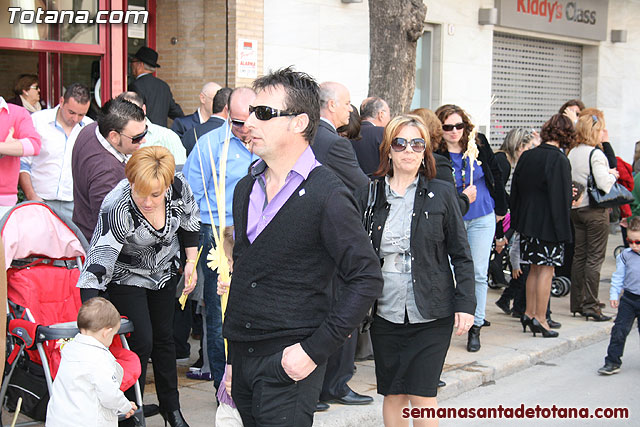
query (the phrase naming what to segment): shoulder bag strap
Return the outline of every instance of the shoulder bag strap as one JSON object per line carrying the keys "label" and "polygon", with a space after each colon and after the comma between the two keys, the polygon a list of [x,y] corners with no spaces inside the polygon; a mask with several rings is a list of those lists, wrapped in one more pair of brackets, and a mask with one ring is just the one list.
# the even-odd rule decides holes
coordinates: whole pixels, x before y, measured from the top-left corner
{"label": "shoulder bag strap", "polygon": [[371,235],[373,222],[373,209],[377,200],[377,193],[378,189],[377,180],[370,180],[368,189],[367,204],[363,217],[363,224],[369,236]]}

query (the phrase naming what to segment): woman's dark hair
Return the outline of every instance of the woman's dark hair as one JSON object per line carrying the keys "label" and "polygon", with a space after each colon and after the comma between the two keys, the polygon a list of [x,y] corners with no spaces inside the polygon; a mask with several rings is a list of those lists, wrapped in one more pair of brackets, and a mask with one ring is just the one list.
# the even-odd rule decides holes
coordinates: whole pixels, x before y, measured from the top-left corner
{"label": "woman's dark hair", "polygon": [[360,131],[361,129],[361,118],[356,107],[351,104],[352,110],[350,113],[349,121],[347,125],[344,125],[337,128],[337,133],[346,138],[352,140],[357,140],[361,139]]}
{"label": "woman's dark hair", "polygon": [[[448,117],[454,114],[457,114],[461,117],[464,124],[464,130],[459,142],[463,153],[467,150],[469,136],[474,127],[465,111],[459,106],[452,104],[446,104],[439,107],[435,112],[436,115],[442,124],[443,124]],[[437,147],[434,146],[434,151],[441,151],[443,152],[448,151],[446,142],[444,138],[441,138]],[[476,143],[478,146],[482,144],[481,140],[476,135]]]}
{"label": "woman's dark hair", "polygon": [[17,80],[14,86],[14,94],[17,96],[22,95],[24,91],[29,91],[30,87],[35,83],[38,83],[38,76],[31,74],[21,74]]}
{"label": "woman's dark hair", "polygon": [[585,109],[585,105],[584,104],[581,100],[577,99],[573,99],[564,103],[560,108],[558,112],[558,114],[564,114],[566,108],[573,106],[578,106],[580,110],[581,111]]}
{"label": "woman's dark hair", "polygon": [[425,149],[423,157],[423,161],[419,168],[418,173],[423,175],[429,180],[435,178],[436,172],[435,160],[433,156],[428,129],[419,116],[411,115],[407,114],[394,117],[385,127],[383,139],[380,145],[380,164],[378,169],[373,176],[393,176],[393,165],[390,158],[391,142],[400,132],[405,126],[412,126],[416,128],[425,142]]}
{"label": "woman's dark hair", "polygon": [[541,132],[541,139],[543,143],[546,142],[553,141],[558,142],[560,149],[567,149],[571,147],[575,140],[575,130],[572,121],[567,117],[562,114],[554,114],[543,126]]}

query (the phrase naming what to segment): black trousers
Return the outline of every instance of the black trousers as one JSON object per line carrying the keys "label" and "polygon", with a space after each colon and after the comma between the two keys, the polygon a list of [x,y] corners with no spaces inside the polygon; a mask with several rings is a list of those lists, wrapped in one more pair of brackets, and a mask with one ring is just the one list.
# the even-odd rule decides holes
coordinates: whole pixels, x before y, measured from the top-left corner
{"label": "black trousers", "polygon": [[356,329],[351,333],[351,337],[348,338],[342,346],[337,349],[335,353],[330,356],[328,360],[320,397],[321,402],[343,397],[351,390],[347,384],[353,376],[354,372],[354,368],[355,356],[357,344],[358,330]]}
{"label": "black trousers", "polygon": [[173,327],[173,333],[176,352],[176,359],[189,358],[191,348],[188,340],[191,332],[192,326],[193,311],[192,306],[196,304],[196,302],[192,300],[187,300],[183,311],[178,299],[179,298],[175,298],[175,305]]}
{"label": "black trousers", "polygon": [[[143,392],[146,378],[146,370],[149,358],[152,358],[155,383],[158,400],[162,411],[170,412],[180,408],[177,384],[177,375],[175,349],[173,333],[173,323],[177,277],[160,290],[149,290],[133,286],[119,285],[109,285],[108,292],[111,301],[121,314],[133,322],[134,330],[128,340],[131,350],[137,354],[140,359],[142,371],[139,382]],[[133,386],[124,394],[131,400],[135,400]]]}
{"label": "black trousers", "polygon": [[260,426],[265,427],[301,427],[312,426],[314,412],[319,396],[327,364],[318,366],[308,377],[301,381],[295,382],[288,377],[281,364],[282,350],[272,355],[251,357],[238,355],[234,357],[232,372],[232,397],[242,418],[244,427]]}
{"label": "black trousers", "polygon": [[[606,356],[605,363],[610,363],[619,366],[622,364],[622,358],[627,336],[630,332],[636,318],[640,319],[640,296],[625,291],[620,298],[618,310],[614,325],[611,331],[611,337]],[[640,332],[640,322],[638,327]]]}

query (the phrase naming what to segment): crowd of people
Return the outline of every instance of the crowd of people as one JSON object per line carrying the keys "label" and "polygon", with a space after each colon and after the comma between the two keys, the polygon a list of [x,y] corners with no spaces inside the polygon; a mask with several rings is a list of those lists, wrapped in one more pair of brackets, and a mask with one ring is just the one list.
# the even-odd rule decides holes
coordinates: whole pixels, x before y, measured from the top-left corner
{"label": "crowd of people", "polygon": [[[104,310],[111,320],[82,328],[79,341],[100,347],[112,336],[114,309],[134,322],[130,345],[141,361],[143,387],[148,360],[152,361],[159,406],[144,405],[147,416],[157,410],[171,426],[188,426],[179,404],[176,360],[190,358],[189,334],[199,335],[200,357],[187,374],[192,379],[211,380],[217,392],[219,425],[312,425],[314,411],[326,410],[331,404],[364,405],[374,400],[349,388],[355,359],[374,359],[378,393],[384,396],[383,415],[386,426],[403,425],[402,407],[435,407],[441,373],[453,333],[467,335],[467,351],[481,350],[480,330],[490,324],[485,315],[490,258],[509,255],[512,277],[496,304],[536,335],[556,338],[561,324],[550,319],[550,288],[557,268],[569,268],[571,279],[571,313],[597,321],[611,321],[598,298],[600,273],[606,250],[610,209],[593,204],[588,193],[593,189],[608,193],[624,172],[630,176],[625,182],[633,190],[632,167],[613,154],[602,112],[571,99],[540,129],[511,129],[496,153],[464,109],[454,104],[393,114],[384,99],[370,96],[356,109],[346,86],[335,82],[318,83],[310,76],[287,67],[254,80],[253,87],[223,88],[211,81],[202,87],[197,111],[185,116],[166,83],[152,75],[159,65],[157,52],[143,46],[131,60],[134,78],[128,91],[107,102],[95,122],[86,116],[90,103],[89,88],[79,83],[70,84],[54,109],[41,109],[37,76],[20,76],[12,104],[0,97],[0,215],[16,204],[18,184],[26,199],[45,202],[78,227],[91,246],[78,283],[85,306],[83,318]],[[640,300],[636,271],[640,249],[640,221],[630,216],[640,213],[640,203],[622,209],[626,250],[619,256],[610,305],[619,309],[603,374],[618,372],[622,351]],[[203,258],[223,244],[233,273],[231,283],[219,281],[218,274],[197,257],[200,248]],[[133,389],[103,405],[106,419],[135,410]],[[73,411],[74,405],[55,395],[55,410]],[[177,299],[182,294],[190,296],[185,311]],[[228,292],[229,301],[223,313],[220,296]],[[54,384],[54,393],[64,389],[63,378]],[[217,228],[226,226],[223,242]]]}

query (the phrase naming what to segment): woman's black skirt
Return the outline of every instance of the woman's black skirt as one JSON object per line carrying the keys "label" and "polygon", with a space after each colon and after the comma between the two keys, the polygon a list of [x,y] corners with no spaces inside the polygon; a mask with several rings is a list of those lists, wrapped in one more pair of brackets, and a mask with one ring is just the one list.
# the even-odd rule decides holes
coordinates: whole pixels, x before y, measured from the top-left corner
{"label": "woman's black skirt", "polygon": [[527,236],[521,235],[520,238],[521,259],[525,262],[534,265],[561,267],[564,262],[564,244],[559,242],[550,242]]}
{"label": "woman's black skirt", "polygon": [[427,323],[413,324],[398,324],[392,323],[376,315],[371,328],[371,338],[374,352],[378,394],[387,395],[407,394],[426,397],[435,397],[437,393],[437,386],[450,343],[454,320],[454,315]]}

